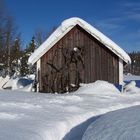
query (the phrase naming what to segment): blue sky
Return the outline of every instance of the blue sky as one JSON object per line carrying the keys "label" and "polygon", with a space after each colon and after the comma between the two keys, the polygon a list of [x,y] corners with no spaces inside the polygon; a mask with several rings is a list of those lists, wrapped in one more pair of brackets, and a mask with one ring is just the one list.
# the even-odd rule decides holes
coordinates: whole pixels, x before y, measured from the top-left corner
{"label": "blue sky", "polygon": [[39,29],[43,29],[45,31],[50,31],[53,26],[58,26],[64,19],[72,17],[78,17],[82,18],[98,29],[113,40],[115,42],[122,47],[125,51],[129,52],[134,51],[140,51],[140,0],[6,0],[6,6],[10,14],[14,17],[20,31],[21,31],[24,44],[30,41],[33,34],[35,30]]}

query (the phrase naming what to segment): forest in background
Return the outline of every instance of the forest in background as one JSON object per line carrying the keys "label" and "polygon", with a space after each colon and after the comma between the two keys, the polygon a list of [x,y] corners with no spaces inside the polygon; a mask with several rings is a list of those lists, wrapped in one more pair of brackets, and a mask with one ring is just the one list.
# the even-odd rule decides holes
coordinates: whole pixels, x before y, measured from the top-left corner
{"label": "forest in background", "polygon": [[[35,71],[35,67],[30,68],[30,67],[27,62],[29,57],[34,51],[37,48],[41,45],[43,41],[47,39],[47,37],[57,28],[53,27],[49,32],[46,32],[42,29],[38,29],[34,31],[34,33],[31,38],[30,42],[25,45],[23,45],[23,40],[21,36],[22,33],[19,30],[16,24],[14,19],[11,15],[7,13],[5,6],[2,0],[0,2],[0,75],[4,76],[8,75],[11,76],[15,74],[18,75],[23,76],[34,73]],[[131,52],[129,54],[132,60],[132,61],[131,65],[126,65],[124,71],[124,73],[131,73],[136,75],[140,75],[140,52]]]}
{"label": "forest in background", "polygon": [[22,76],[26,76],[24,75],[30,74],[34,72],[34,68],[30,69],[28,64],[27,62],[29,57],[34,51],[37,47],[41,45],[44,40],[55,30],[55,27],[51,27],[53,28],[48,32],[44,31],[43,29],[39,28],[34,31],[34,33],[31,38],[30,42],[25,45],[23,45],[22,33],[19,30],[16,24],[14,19],[7,11],[5,7],[4,2],[5,1],[1,0],[0,3],[0,75],[4,76],[8,75],[11,76],[14,74],[16,74]]}
{"label": "forest in background", "polygon": [[138,52],[133,52],[129,53],[130,59],[131,57],[131,64],[130,65],[126,65],[124,71],[125,74],[130,73],[136,75],[140,75],[140,51],[136,51]]}

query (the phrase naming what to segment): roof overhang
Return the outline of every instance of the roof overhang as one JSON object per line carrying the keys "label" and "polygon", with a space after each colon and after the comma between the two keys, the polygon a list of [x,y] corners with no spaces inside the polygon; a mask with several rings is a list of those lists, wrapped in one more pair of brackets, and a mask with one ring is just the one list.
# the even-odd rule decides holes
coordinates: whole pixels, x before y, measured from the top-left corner
{"label": "roof overhang", "polygon": [[35,63],[51,48],[64,36],[75,26],[78,25],[94,37],[103,44],[110,50],[114,53],[126,63],[131,63],[131,60],[128,54],[114,42],[98,30],[91,25],[85,21],[79,18],[75,17],[66,20],[62,22],[60,26],[56,29],[44,43],[37,49],[35,51],[29,58],[28,63],[33,65]]}

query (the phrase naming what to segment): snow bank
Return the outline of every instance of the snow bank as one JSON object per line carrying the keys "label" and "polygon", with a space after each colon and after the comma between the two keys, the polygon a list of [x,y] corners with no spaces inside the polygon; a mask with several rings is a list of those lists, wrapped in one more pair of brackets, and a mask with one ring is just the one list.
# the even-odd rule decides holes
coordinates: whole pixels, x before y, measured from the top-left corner
{"label": "snow bank", "polygon": [[139,80],[140,80],[140,76],[136,75],[128,74],[129,75],[124,75],[124,81]]}
{"label": "snow bank", "polygon": [[13,77],[8,80],[8,82],[2,87],[5,89],[17,90],[22,91],[28,91],[28,92],[32,91],[33,82],[34,76],[29,76],[31,77],[27,76],[29,77],[21,77],[17,78],[19,77],[15,78]]}
{"label": "snow bank", "polygon": [[6,78],[0,77],[0,89],[3,89],[3,86],[9,81],[10,77],[8,76],[4,77]]}
{"label": "snow bank", "polygon": [[33,80],[26,78],[17,78],[16,77],[15,82],[13,82],[12,90],[21,89],[32,84],[33,82]]}
{"label": "snow bank", "polygon": [[117,89],[111,84],[101,81],[91,84],[82,85],[82,87],[76,92],[69,94],[51,94],[33,93],[29,93],[18,91],[3,91],[5,90],[0,91],[0,139],[4,140],[8,140],[12,138],[12,140],[63,140],[78,140],[82,139],[83,134],[87,128],[93,120],[89,119],[95,116],[99,116],[110,111],[132,106],[136,105],[140,105],[140,94],[123,94],[119,93]]}
{"label": "snow bank", "polygon": [[90,125],[84,134],[82,140],[139,140],[140,138],[140,116],[140,106],[136,106],[134,107],[133,107],[116,111],[108,113],[100,117],[94,122]]}
{"label": "snow bank", "polygon": [[99,80],[93,83],[87,84],[80,84],[80,86],[81,86],[77,92],[78,93],[83,94],[81,93],[86,94],[84,93],[89,94],[94,94],[99,92],[104,94],[108,93],[107,94],[111,93],[115,94],[113,93],[119,93],[120,95],[120,91],[112,84],[106,81],[101,81]]}
{"label": "snow bank", "polygon": [[140,88],[136,87],[136,82],[135,81],[131,81],[131,82],[125,85],[124,88],[124,93],[130,93],[128,94],[133,93],[140,93]]}
{"label": "snow bank", "polygon": [[126,92],[131,93],[138,93],[140,90],[140,76],[133,75],[131,74],[126,74],[128,75],[124,75],[124,80],[126,84],[125,83],[124,89],[125,94]]}

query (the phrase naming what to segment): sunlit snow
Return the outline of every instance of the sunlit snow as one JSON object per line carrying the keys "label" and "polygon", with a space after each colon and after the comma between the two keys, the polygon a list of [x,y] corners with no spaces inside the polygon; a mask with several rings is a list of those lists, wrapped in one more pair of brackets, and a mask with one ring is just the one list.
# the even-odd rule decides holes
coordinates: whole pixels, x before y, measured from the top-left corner
{"label": "sunlit snow", "polygon": [[63,140],[78,140],[82,139],[82,137],[88,126],[93,122],[93,118],[101,115],[110,111],[137,105],[140,105],[140,92],[135,92],[134,94],[133,90],[125,93],[120,93],[113,85],[103,81],[99,81],[89,84],[81,84],[81,88],[77,91],[73,93],[60,95],[58,94],[50,94],[36,93],[16,91],[11,91],[1,90],[0,93],[0,139],[5,140],[10,140],[8,139],[17,140]]}
{"label": "sunlit snow", "polygon": [[90,125],[84,134],[83,139],[81,140],[139,140],[140,138],[140,116],[140,106],[134,106],[136,107],[132,107],[125,109],[119,110],[108,113],[102,116],[98,116],[98,119]]}

